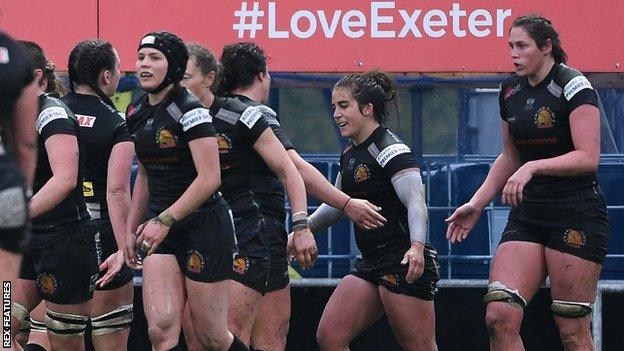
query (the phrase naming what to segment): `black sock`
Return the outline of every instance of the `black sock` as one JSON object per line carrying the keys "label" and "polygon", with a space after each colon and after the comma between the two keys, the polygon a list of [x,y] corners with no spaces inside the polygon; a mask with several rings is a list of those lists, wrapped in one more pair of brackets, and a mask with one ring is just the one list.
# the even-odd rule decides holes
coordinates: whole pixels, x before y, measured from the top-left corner
{"label": "black sock", "polygon": [[25,351],[45,351],[47,350],[43,347],[37,344],[28,344],[22,349]]}
{"label": "black sock", "polygon": [[249,348],[238,338],[234,335],[233,336],[233,341],[228,351],[249,351]]}

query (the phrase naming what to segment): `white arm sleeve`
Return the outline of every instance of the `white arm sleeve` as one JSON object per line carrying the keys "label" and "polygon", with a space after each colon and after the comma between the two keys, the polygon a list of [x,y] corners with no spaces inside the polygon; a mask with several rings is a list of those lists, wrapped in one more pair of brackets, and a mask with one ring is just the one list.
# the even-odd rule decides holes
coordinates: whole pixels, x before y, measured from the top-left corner
{"label": "white arm sleeve", "polygon": [[[323,203],[308,217],[308,223],[310,231],[313,233],[323,230],[333,225],[341,219],[345,215],[342,211]],[[335,185],[337,189],[341,189],[341,173],[338,173]]]}
{"label": "white arm sleeve", "polygon": [[399,198],[408,210],[408,222],[411,242],[417,241],[425,244],[428,231],[428,214],[423,194],[423,187],[420,172],[417,168],[412,168],[400,172],[394,175],[391,180],[394,188]]}

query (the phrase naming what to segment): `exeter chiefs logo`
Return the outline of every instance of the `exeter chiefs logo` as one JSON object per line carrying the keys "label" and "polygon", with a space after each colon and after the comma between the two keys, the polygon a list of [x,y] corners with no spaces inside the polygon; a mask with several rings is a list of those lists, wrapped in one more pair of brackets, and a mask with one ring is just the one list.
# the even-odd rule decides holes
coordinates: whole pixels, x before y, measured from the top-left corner
{"label": "exeter chiefs logo", "polygon": [[36,284],[40,291],[47,295],[54,295],[58,288],[58,284],[54,276],[48,273],[38,273]]}
{"label": "exeter chiefs logo", "polygon": [[219,153],[228,153],[229,151],[232,147],[232,143],[231,139],[228,135],[219,133],[217,137],[217,141]]}
{"label": "exeter chiefs logo", "polygon": [[381,277],[381,278],[384,282],[383,283],[387,285],[391,285],[395,286],[399,284],[399,279],[397,275],[395,274],[386,274]]}
{"label": "exeter chiefs logo", "polygon": [[573,229],[569,229],[565,231],[564,236],[564,241],[567,245],[577,249],[579,249],[585,244],[586,240],[585,234],[581,231]]}
{"label": "exeter chiefs logo", "polygon": [[554,119],[554,115],[550,109],[546,107],[541,107],[543,108],[540,108],[535,116],[535,123],[537,127],[538,128],[542,129],[543,128],[549,128],[553,127]]}
{"label": "exeter chiefs logo", "polygon": [[354,174],[354,179],[356,183],[362,182],[370,178],[370,172],[367,166],[363,164],[361,164],[356,167]]}
{"label": "exeter chiefs logo", "polygon": [[162,128],[160,130],[159,128],[157,135],[157,139],[156,141],[160,148],[168,148],[175,147],[177,143],[177,137],[170,131],[166,129]]}
{"label": "exeter chiefs logo", "polygon": [[190,272],[195,273],[199,273],[204,269],[204,265],[205,265],[203,256],[197,251],[193,250],[187,254],[187,270]]}
{"label": "exeter chiefs logo", "polygon": [[233,271],[239,274],[244,275],[248,269],[249,267],[249,262],[247,258],[245,257],[240,257],[233,260]]}

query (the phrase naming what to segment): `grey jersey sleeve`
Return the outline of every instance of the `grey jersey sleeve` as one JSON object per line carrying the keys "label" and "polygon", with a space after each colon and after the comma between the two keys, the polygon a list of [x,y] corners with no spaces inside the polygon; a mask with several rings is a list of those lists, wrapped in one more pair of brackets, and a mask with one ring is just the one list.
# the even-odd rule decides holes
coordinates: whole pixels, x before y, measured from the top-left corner
{"label": "grey jersey sleeve", "polygon": [[[308,217],[308,224],[311,232],[315,233],[321,230],[327,229],[333,225],[341,219],[345,215],[342,211],[323,203]],[[337,189],[341,189],[341,173],[338,173],[335,185]]]}
{"label": "grey jersey sleeve", "polygon": [[417,241],[424,244],[426,242],[428,230],[428,214],[424,198],[422,182],[420,171],[415,168],[410,168],[396,174],[391,180],[394,188],[399,198],[408,211],[408,222],[411,242]]}

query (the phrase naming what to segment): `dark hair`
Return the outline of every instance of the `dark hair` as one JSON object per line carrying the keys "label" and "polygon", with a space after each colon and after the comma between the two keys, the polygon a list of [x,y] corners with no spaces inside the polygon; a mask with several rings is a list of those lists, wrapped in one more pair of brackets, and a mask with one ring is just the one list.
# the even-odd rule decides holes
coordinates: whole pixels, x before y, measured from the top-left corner
{"label": "dark hair", "polygon": [[264,51],[254,43],[248,42],[242,42],[234,44],[226,45],[223,49],[220,60],[219,79],[219,84],[217,90],[217,95],[226,95],[235,89],[248,86],[252,84],[256,75],[267,70],[267,57]]}
{"label": "dark hair", "polygon": [[551,21],[543,16],[535,15],[527,15],[525,16],[521,16],[515,19],[511,28],[518,27],[523,28],[528,35],[534,40],[539,48],[543,48],[547,44],[547,40],[550,39],[552,43],[552,51],[551,53],[556,63],[567,63],[567,55],[562,47],[558,32],[554,28]]}
{"label": "dark hair", "polygon": [[53,93],[60,97],[65,95],[66,91],[60,80],[55,72],[55,64],[47,59],[43,50],[37,43],[30,41],[24,41],[20,40],[18,43],[27,60],[29,60],[33,71],[38,69],[42,70],[43,74],[41,78],[37,83],[41,85],[45,79],[47,83],[47,87],[45,91],[47,93]]}
{"label": "dark hair", "polygon": [[[188,51],[189,59],[193,57],[195,58],[195,62],[198,68],[203,75],[207,75],[211,72],[215,72],[216,75],[218,75],[218,65],[215,57],[213,53],[207,48],[199,44],[195,43],[190,43],[186,45]],[[216,81],[210,88],[213,93],[217,85]]]}
{"label": "dark hair", "polygon": [[52,61],[47,61],[46,66],[44,70],[44,77],[47,81],[47,87],[45,91],[46,93],[50,93],[56,97],[60,98],[67,94],[67,90],[58,76],[55,72],[55,65]]}
{"label": "dark hair", "polygon": [[103,70],[115,70],[116,66],[116,57],[112,46],[109,42],[99,39],[93,39],[80,42],[73,49],[70,54],[68,62],[68,70],[71,90],[74,91],[74,84],[81,85],[88,85],[105,103],[114,108],[114,105],[109,96],[101,90],[98,84],[99,77]]}
{"label": "dark hair", "polygon": [[343,76],[335,85],[333,89],[345,87],[349,88],[361,111],[365,105],[372,103],[374,114],[376,121],[382,124],[386,123],[390,110],[388,103],[392,102],[398,119],[398,103],[396,87],[393,79],[387,73],[377,70],[373,70],[362,73],[354,73]]}
{"label": "dark hair", "polygon": [[156,93],[162,90],[171,84],[178,86],[184,75],[188,59],[188,52],[182,39],[172,33],[164,31],[152,32],[145,35],[141,41],[138,50],[147,47],[156,49],[163,53],[167,60],[168,68],[163,82],[157,87],[147,92],[152,93]]}

